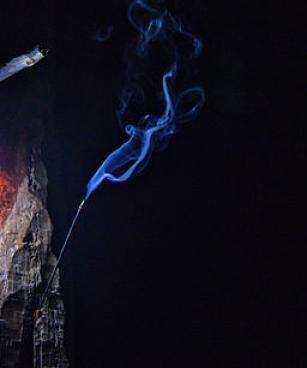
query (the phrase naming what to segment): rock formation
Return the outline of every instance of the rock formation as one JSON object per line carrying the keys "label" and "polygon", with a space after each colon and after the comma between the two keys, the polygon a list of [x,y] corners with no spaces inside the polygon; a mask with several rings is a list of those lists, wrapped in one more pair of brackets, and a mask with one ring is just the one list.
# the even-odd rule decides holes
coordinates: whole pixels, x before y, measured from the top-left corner
{"label": "rock formation", "polygon": [[12,129],[14,145],[4,139],[0,140],[0,315],[0,368],[64,368],[68,366],[64,348],[64,308],[59,289],[59,274],[57,273],[51,288],[44,308],[38,310],[41,296],[56,259],[52,253],[50,248],[52,233],[52,224],[46,207],[47,203],[47,178],[46,171],[41,158],[40,143],[38,124],[28,123],[27,127]]}

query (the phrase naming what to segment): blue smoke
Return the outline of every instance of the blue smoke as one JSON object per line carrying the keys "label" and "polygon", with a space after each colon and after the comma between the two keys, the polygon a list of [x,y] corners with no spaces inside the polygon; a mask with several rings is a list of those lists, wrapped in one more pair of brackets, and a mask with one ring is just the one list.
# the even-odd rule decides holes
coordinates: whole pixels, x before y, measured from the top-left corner
{"label": "blue smoke", "polygon": [[100,29],[98,30],[93,38],[95,41],[100,42],[104,42],[110,39],[113,32],[113,26],[111,25],[112,26],[108,26],[106,32],[103,32],[102,29]]}
{"label": "blue smoke", "polygon": [[201,53],[203,47],[201,39],[192,34],[184,29],[179,19],[175,17],[167,10],[160,10],[150,5],[146,2],[142,0],[133,0],[128,9],[128,18],[131,24],[139,33],[139,38],[136,51],[137,51],[138,55],[144,55],[152,42],[158,39],[162,40],[168,37],[168,33],[177,33],[187,38],[193,44],[194,50],[193,52],[196,57]]}
{"label": "blue smoke", "polygon": [[[86,201],[105,179],[114,182],[123,182],[129,179],[144,169],[153,151],[165,146],[168,142],[169,138],[175,134],[179,124],[194,118],[203,105],[205,100],[203,88],[198,86],[185,89],[177,95],[174,91],[174,82],[179,66],[179,54],[175,48],[175,60],[162,77],[162,93],[164,104],[163,112],[159,115],[147,114],[135,125],[130,124],[125,126],[125,131],[130,138],[122,145],[108,156],[88,183],[85,197],[80,204],[68,232],[62,247],[57,261],[49,278],[40,302],[40,308],[46,302],[50,286],[78,218]],[[147,49],[153,41],[159,38],[168,40],[168,33],[179,33],[188,38],[194,48],[193,55],[197,57],[202,48],[201,40],[184,30],[179,21],[167,11],[160,11],[141,0],[134,0],[130,5],[128,11],[128,17],[131,24],[138,30],[139,34],[136,51],[139,56],[145,56]],[[131,88],[126,89],[120,100],[121,104],[118,114],[121,125],[123,126],[122,120],[133,95],[138,91],[143,102],[145,98],[144,91],[136,85]],[[141,10],[143,14],[137,13]],[[99,41],[107,40],[104,38]]]}
{"label": "blue smoke", "polygon": [[[106,179],[112,182],[124,182],[143,170],[148,162],[153,151],[165,146],[171,136],[175,134],[179,124],[194,118],[203,105],[205,100],[203,88],[199,86],[188,88],[177,94],[172,90],[178,67],[177,60],[163,75],[161,88],[164,104],[164,110],[160,115],[146,114],[136,125],[130,124],[125,126],[125,132],[130,138],[122,145],[108,156],[88,183],[85,201],[100,185]],[[161,11],[142,0],[133,0],[128,9],[128,20],[138,31],[139,35],[136,50],[138,55],[144,55],[152,42],[157,39],[166,39],[171,33],[179,33],[185,36],[193,46],[193,55],[197,57],[202,48],[201,40],[184,30],[180,22],[166,10]],[[122,116],[128,105],[131,95],[121,97],[121,105],[118,115]]]}
{"label": "blue smoke", "polygon": [[[129,140],[109,155],[89,182],[87,186],[87,191],[85,199],[87,200],[94,190],[106,179],[113,182],[124,182],[143,169],[147,163],[153,150],[157,149],[165,139],[175,134],[177,124],[190,119],[200,110],[204,102],[204,93],[202,87],[195,87],[187,89],[175,98],[170,91],[170,81],[175,77],[176,71],[176,64],[163,76],[163,93],[165,104],[164,113],[161,116],[145,115],[139,125],[145,125],[145,127],[131,125],[127,125],[125,129],[126,133],[130,136]],[[192,107],[185,111],[181,106],[185,100],[194,100]]]}

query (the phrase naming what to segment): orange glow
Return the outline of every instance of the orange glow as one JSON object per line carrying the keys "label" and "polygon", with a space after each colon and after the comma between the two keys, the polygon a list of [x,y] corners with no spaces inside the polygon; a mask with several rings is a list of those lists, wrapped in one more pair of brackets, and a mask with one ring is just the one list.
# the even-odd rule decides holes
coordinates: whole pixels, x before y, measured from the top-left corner
{"label": "orange glow", "polygon": [[14,203],[16,196],[16,189],[12,180],[6,172],[0,171],[0,224],[1,226],[8,216],[14,204]]}

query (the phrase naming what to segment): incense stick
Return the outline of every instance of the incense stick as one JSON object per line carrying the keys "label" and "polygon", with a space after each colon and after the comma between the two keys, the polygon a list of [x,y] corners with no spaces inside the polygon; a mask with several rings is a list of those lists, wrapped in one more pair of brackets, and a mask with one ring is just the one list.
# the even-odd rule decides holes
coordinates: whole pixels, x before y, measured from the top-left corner
{"label": "incense stick", "polygon": [[68,231],[65,240],[63,244],[59,255],[57,261],[49,278],[41,300],[40,307],[42,307],[47,298],[47,295],[50,287],[53,281],[55,274],[67,245],[80,213],[85,203],[85,199],[84,201],[83,199],[79,206],[74,218]]}

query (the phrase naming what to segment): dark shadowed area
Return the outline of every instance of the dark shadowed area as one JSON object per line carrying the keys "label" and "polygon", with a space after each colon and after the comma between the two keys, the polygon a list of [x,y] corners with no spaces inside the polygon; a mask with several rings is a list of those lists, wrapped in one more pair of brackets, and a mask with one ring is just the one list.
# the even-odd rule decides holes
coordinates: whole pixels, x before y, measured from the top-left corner
{"label": "dark shadowed area", "polygon": [[[91,197],[81,216],[61,265],[61,279],[66,311],[66,345],[72,368],[159,367],[281,367],[307,367],[307,356],[304,338],[306,323],[306,273],[301,248],[304,242],[303,198],[306,151],[301,120],[301,90],[302,44],[298,36],[303,32],[301,10],[293,5],[274,5],[258,2],[192,0],[188,2],[176,0],[165,3],[189,28],[203,39],[204,51],[197,62],[199,83],[206,87],[207,103],[197,118],[182,128],[164,151],[154,154],[147,168],[131,181],[123,184],[104,183]],[[127,66],[127,47],[136,36],[126,17],[127,1],[44,1],[34,2],[14,0],[0,5],[0,62],[4,63],[39,44],[51,50],[44,61],[0,84],[0,140],[15,140],[13,124],[27,124],[28,117],[43,119],[45,131],[44,142],[44,157],[49,179],[49,209],[54,225],[53,250],[58,253],[75,211],[85,194],[87,182],[108,154],[127,139],[115,116]],[[31,95],[33,85],[33,106],[23,106],[23,94]],[[97,43],[97,32],[108,35],[111,26],[113,31],[105,41]],[[154,78],[155,70],[150,70],[147,79]]]}

